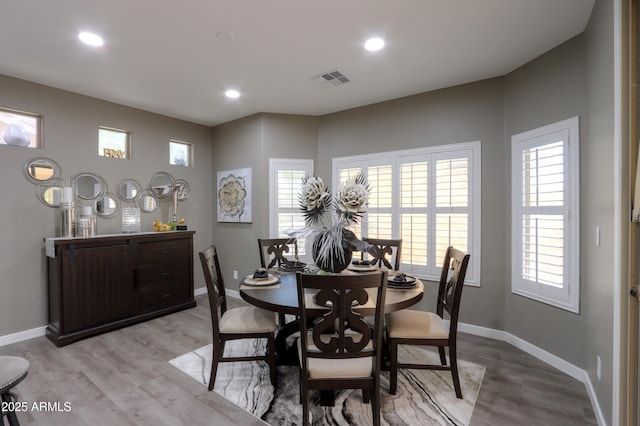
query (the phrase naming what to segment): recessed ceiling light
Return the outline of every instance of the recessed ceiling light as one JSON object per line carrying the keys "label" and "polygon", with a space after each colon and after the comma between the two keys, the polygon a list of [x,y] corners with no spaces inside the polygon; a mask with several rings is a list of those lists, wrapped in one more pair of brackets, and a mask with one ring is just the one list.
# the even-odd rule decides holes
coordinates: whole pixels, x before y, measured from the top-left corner
{"label": "recessed ceiling light", "polygon": [[228,90],[225,92],[225,96],[229,98],[237,98],[241,95],[240,94],[237,90],[230,89],[232,90]]}
{"label": "recessed ceiling light", "polygon": [[366,50],[371,51],[377,51],[383,48],[385,44],[384,40],[380,38],[371,38],[366,41],[364,46]]}
{"label": "recessed ceiling light", "polygon": [[103,39],[99,36],[95,34],[87,32],[81,32],[78,36],[79,39],[84,43],[91,46],[102,46],[103,44]]}

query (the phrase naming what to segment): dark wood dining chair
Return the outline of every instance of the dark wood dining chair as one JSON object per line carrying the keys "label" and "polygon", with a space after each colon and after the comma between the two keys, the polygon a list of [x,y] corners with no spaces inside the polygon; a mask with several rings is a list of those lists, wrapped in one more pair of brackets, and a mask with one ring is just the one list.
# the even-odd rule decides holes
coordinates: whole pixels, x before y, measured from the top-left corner
{"label": "dark wood dining chair", "polygon": [[[318,275],[297,273],[298,300],[301,329],[298,349],[300,366],[300,395],[303,412],[303,425],[309,424],[309,391],[315,390],[362,389],[364,403],[372,402],[373,425],[380,425],[380,379],[383,321],[387,276],[387,271],[377,271],[373,273],[354,275]],[[354,306],[363,305],[369,301],[372,306],[365,312],[354,312]],[[375,317],[373,329],[365,320],[363,315]],[[368,299],[372,288],[375,295],[375,302]]]}
{"label": "dark wood dining chair", "polygon": [[[387,239],[371,238],[363,237],[363,241],[372,245],[368,253],[372,256],[371,260],[374,260],[378,266],[385,266],[390,269],[399,270],[401,255],[402,239]],[[364,257],[364,253],[362,253],[362,258]],[[386,259],[388,255],[390,259]]]}
{"label": "dark wood dining chair", "polygon": [[[264,239],[258,238],[258,244],[260,252],[260,260],[262,268],[272,268],[275,266],[279,267],[285,262],[298,259],[298,253],[297,238],[284,238]],[[288,260],[285,256],[285,253],[289,253],[293,249],[292,258]]]}
{"label": "dark wood dining chair", "polygon": [[19,405],[17,396],[11,390],[27,376],[30,364],[25,358],[14,356],[0,356],[0,398],[2,405],[2,411],[0,414],[0,424],[4,425],[4,417],[6,416],[10,426],[19,426],[19,421],[16,412],[16,407]]}
{"label": "dark wood dining chair", "polygon": [[[213,348],[212,363],[208,389],[212,390],[214,386],[218,365],[221,362],[256,361],[266,361],[270,368],[270,376],[272,384],[276,384],[276,368],[275,333],[277,329],[276,314],[256,307],[242,307],[227,309],[227,305],[225,293],[225,288],[216,249],[213,245],[199,253],[207,288],[210,307],[213,335]],[[225,344],[227,341],[250,338],[267,339],[267,345],[265,353],[244,356],[224,357]]]}
{"label": "dark wood dining chair", "polygon": [[[458,374],[456,345],[458,320],[461,296],[470,255],[452,247],[448,247],[445,253],[438,292],[436,313],[413,310],[402,310],[387,314],[386,319],[387,324],[386,333],[390,356],[390,393],[395,395],[397,388],[397,376],[399,368],[414,369],[446,370],[451,371],[456,397],[463,398]],[[438,346],[441,365],[399,363],[398,358],[398,345]],[[447,366],[445,351],[448,347],[450,362]],[[450,319],[448,326],[443,317],[446,311]],[[453,271],[449,277],[449,270]]]}

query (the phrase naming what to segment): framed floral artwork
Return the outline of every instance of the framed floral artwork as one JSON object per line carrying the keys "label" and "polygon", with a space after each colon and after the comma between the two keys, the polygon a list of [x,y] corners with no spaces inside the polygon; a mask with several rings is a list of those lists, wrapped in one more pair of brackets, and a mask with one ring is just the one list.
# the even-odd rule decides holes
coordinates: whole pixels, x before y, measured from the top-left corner
{"label": "framed floral artwork", "polygon": [[233,170],[217,172],[217,222],[252,223],[252,168],[242,168]]}

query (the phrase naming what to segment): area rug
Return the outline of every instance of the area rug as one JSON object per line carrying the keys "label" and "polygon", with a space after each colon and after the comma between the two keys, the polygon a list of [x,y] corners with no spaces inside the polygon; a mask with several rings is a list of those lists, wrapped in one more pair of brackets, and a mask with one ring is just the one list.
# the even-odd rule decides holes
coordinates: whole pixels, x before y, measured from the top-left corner
{"label": "area rug", "polygon": [[[389,395],[389,372],[382,372],[381,385],[382,424],[391,426],[412,425],[469,425],[485,370],[483,366],[459,360],[459,373],[464,400],[455,396],[450,372],[419,370],[399,370],[397,395]],[[302,410],[299,401],[298,367],[278,366],[278,381],[275,390],[270,382],[268,366],[262,362],[237,362],[219,364],[214,391],[273,426],[301,425]],[[319,406],[319,396],[312,393],[311,415],[314,426],[327,425],[372,425],[371,406],[362,402],[362,392],[358,390],[344,390],[336,393],[334,407]],[[207,387],[210,372],[212,348],[211,344],[170,360],[171,364]],[[438,353],[411,347],[401,347],[399,358],[406,362],[438,362]],[[230,341],[225,350],[227,356],[265,350],[261,340]]]}

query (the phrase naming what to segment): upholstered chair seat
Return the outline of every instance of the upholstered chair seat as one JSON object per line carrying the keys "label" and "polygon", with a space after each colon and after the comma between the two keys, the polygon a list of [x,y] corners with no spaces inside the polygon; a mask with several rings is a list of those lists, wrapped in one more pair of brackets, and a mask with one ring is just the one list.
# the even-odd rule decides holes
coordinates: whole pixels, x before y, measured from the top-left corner
{"label": "upholstered chair seat", "polygon": [[448,324],[440,317],[436,313],[411,310],[403,310],[387,314],[387,329],[389,334],[396,338],[409,339],[448,339],[449,335],[449,331]]}
{"label": "upholstered chair seat", "polygon": [[230,334],[239,333],[263,333],[274,332],[277,330],[276,313],[253,307],[238,307],[226,311],[221,317],[219,327],[221,333],[226,333]]}
{"label": "upholstered chair seat", "polygon": [[[308,358],[308,374],[311,379],[333,378],[337,377],[346,378],[361,378],[370,377],[375,371],[375,357],[366,357],[362,358],[331,359],[321,358]],[[307,348],[309,352],[320,352],[316,345],[312,343],[313,337],[309,332]],[[298,354],[301,363],[302,361],[301,340],[298,340]],[[373,345],[371,341],[365,346],[364,350],[373,350]],[[321,340],[327,343],[332,335],[322,336]],[[352,334],[353,338],[356,342],[361,338],[361,334]]]}

